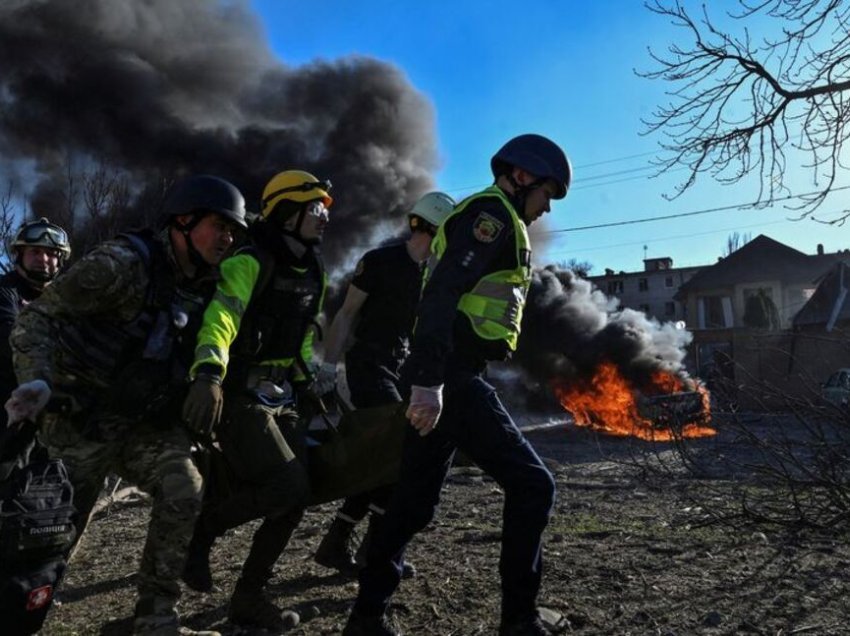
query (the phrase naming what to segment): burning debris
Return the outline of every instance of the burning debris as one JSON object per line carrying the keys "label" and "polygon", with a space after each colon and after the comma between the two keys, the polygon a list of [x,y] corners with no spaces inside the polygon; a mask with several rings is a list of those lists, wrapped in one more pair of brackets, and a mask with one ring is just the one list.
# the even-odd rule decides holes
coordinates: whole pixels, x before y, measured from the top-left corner
{"label": "burning debris", "polygon": [[649,384],[639,388],[627,381],[613,363],[602,362],[592,378],[577,380],[570,384],[553,383],[553,389],[563,407],[573,414],[577,425],[592,427],[604,433],[619,436],[632,436],[651,441],[667,441],[680,437],[700,437],[714,435],[714,430],[707,426],[709,418],[708,392],[704,387],[690,380],[691,387],[669,373],[661,371],[654,374]]}
{"label": "burning debris", "polygon": [[691,339],[691,334],[670,324],[661,324],[639,312],[629,309],[617,310],[617,303],[570,272],[548,268],[535,272],[523,321],[523,332],[516,360],[537,382],[551,386],[561,405],[573,415],[577,423],[614,435],[632,435],[645,439],[660,441],[678,437],[697,437],[715,434],[708,425],[710,409],[707,389],[698,381],[690,377],[684,367],[685,348]]}

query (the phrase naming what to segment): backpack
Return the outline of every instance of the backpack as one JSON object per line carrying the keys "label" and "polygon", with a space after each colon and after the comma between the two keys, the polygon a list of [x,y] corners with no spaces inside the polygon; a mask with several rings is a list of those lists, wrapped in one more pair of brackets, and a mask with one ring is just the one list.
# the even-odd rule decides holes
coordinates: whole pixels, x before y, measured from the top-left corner
{"label": "backpack", "polygon": [[45,449],[37,448],[28,463],[21,467],[16,467],[0,485],[0,612],[4,634],[8,636],[29,635],[39,631],[53,602],[54,594],[66,568],[68,554],[73,545],[76,534],[74,519],[76,511],[72,503],[73,488],[62,460],[47,458]]}

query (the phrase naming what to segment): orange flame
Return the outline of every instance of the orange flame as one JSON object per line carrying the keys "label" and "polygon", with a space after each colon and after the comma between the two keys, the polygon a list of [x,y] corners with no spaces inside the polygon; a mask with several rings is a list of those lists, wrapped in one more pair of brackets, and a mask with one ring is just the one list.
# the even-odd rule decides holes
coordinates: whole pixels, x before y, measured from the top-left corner
{"label": "orange flame", "polygon": [[673,427],[664,427],[641,414],[638,404],[640,397],[679,393],[686,388],[682,380],[667,372],[659,371],[653,373],[649,385],[641,387],[632,386],[622,375],[614,363],[601,363],[591,381],[567,385],[555,384],[554,390],[562,406],[574,416],[577,425],[591,427],[602,432],[617,436],[633,436],[650,441],[667,441],[684,437],[704,437],[713,435],[717,432],[708,426],[710,419],[709,395],[707,389],[699,383],[687,389],[698,391],[701,397],[702,411],[692,422],[678,423]]}

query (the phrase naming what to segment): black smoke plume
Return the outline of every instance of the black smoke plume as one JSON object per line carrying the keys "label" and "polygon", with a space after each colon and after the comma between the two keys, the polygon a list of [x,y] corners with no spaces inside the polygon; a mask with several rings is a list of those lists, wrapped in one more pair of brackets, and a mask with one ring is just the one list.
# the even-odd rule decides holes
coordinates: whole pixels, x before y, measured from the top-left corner
{"label": "black smoke plume", "polygon": [[[183,173],[212,173],[234,181],[256,211],[263,185],[279,170],[301,168],[333,181],[335,202],[325,248],[330,265],[342,263],[348,251],[362,251],[382,232],[397,228],[404,209],[432,185],[431,174],[437,164],[432,107],[395,66],[362,56],[289,67],[274,57],[267,46],[263,32],[245,0],[4,0],[0,5],[0,151],[2,176],[26,181],[35,214],[62,218],[62,208],[69,206],[67,181],[70,160],[121,174],[130,185],[125,195],[127,222],[152,219],[156,198],[166,183]],[[85,219],[71,219],[76,229],[85,230]]]}
{"label": "black smoke plume", "polygon": [[534,272],[523,319],[521,339],[515,359],[535,381],[546,384],[552,381],[569,384],[572,380],[590,379],[602,361],[615,363],[623,375],[637,386],[644,386],[653,372],[663,370],[683,379],[688,377],[683,365],[685,349],[693,336],[669,323],[661,324],[640,312],[629,309],[617,310],[617,300],[610,299],[588,282],[569,272],[547,268]]}

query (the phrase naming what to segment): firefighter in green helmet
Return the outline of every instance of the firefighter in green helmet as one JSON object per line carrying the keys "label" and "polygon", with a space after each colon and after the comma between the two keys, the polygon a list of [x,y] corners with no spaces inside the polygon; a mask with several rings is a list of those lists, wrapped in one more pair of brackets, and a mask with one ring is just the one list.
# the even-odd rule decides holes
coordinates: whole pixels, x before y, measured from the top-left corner
{"label": "firefighter in green helmet", "polygon": [[[353,344],[345,353],[345,371],[352,404],[357,408],[368,408],[402,401],[399,385],[399,370],[407,355],[421,289],[424,264],[429,255],[432,241],[440,225],[453,212],[454,202],[450,196],[441,192],[429,192],[418,199],[408,213],[409,238],[368,251],[358,262],[343,304],[331,324],[325,344],[325,361],[334,363],[340,360],[345,343],[353,336]],[[345,499],[314,557],[317,563],[353,575],[363,564],[372,533],[371,529],[377,517],[382,516],[393,487],[389,485]],[[354,527],[369,514],[369,527],[356,553],[353,545]],[[414,576],[415,571],[412,564],[404,562],[404,577]]]}
{"label": "firefighter in green helmet", "polygon": [[398,633],[385,614],[391,595],[400,583],[406,544],[433,519],[440,491],[456,448],[461,450],[498,482],[505,494],[500,571],[502,582],[502,610],[498,632],[500,636],[543,636],[549,633],[537,614],[536,599],[542,576],[542,535],[554,503],[554,479],[517,428],[492,387],[482,376],[490,360],[504,360],[517,345],[526,294],[531,280],[531,246],[526,227],[550,210],[551,201],[565,197],[571,178],[571,167],[561,147],[545,137],[529,133],[509,140],[490,160],[495,183],[485,190],[462,201],[440,227],[433,245],[409,357],[402,370],[402,378],[410,387],[407,430],[398,484],[383,519],[376,525],[365,567],[359,574],[359,593],[343,635],[348,636],[392,636]]}

